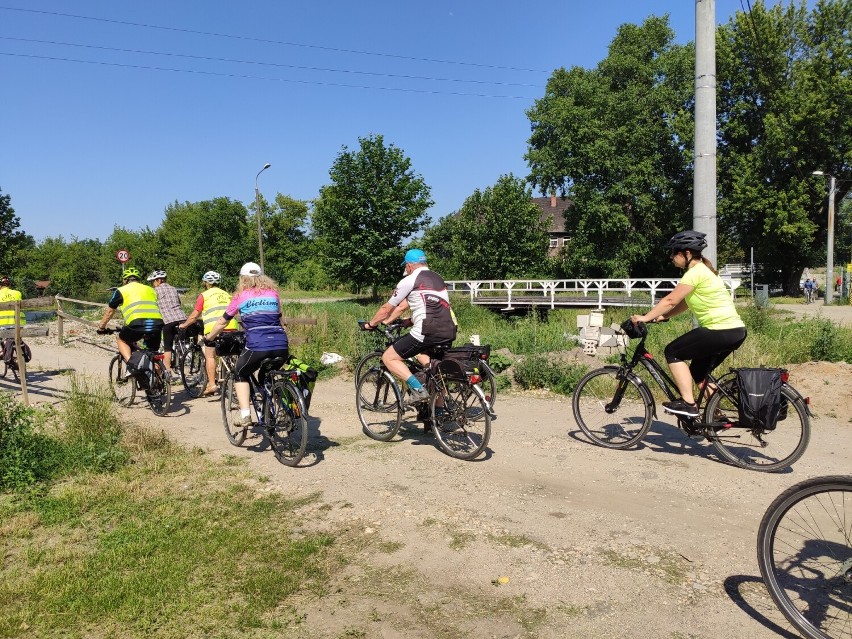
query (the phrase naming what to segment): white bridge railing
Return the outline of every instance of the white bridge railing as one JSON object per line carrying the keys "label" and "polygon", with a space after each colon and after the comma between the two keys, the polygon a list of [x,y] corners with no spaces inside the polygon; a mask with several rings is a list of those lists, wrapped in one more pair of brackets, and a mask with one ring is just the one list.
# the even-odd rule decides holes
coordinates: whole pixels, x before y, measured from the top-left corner
{"label": "white bridge railing", "polygon": [[[520,306],[548,306],[552,309],[558,306],[575,305],[588,305],[596,302],[598,309],[607,306],[625,306],[655,304],[658,299],[675,288],[679,280],[666,278],[644,278],[604,279],[591,278],[581,279],[548,280],[544,279],[478,280],[447,281],[448,291],[469,293],[471,302],[475,304],[488,304],[491,297],[496,301],[506,301],[505,310],[514,309],[513,300]],[[741,283],[740,279],[722,277],[734,298]]]}

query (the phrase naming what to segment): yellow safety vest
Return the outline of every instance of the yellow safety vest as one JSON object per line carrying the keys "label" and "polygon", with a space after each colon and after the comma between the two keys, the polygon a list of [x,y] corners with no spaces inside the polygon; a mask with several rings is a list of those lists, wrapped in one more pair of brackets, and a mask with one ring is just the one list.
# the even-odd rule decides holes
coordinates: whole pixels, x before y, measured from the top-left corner
{"label": "yellow safety vest", "polygon": [[162,320],[162,316],[157,305],[156,292],[152,287],[136,282],[131,282],[117,289],[122,297],[122,304],[120,308],[126,325],[136,320],[143,319],[158,319]]}
{"label": "yellow safety vest", "polygon": [[[217,320],[221,318],[230,303],[232,298],[230,294],[217,287],[212,287],[200,293],[204,300],[204,304],[202,312],[202,319],[204,327],[203,332],[206,336],[212,330]],[[238,325],[236,319],[232,319],[226,326],[224,330],[238,330]]]}
{"label": "yellow safety vest", "polygon": [[[5,309],[0,311],[0,329],[10,328],[14,328],[14,309]],[[0,290],[0,303],[11,302],[22,299],[22,293],[16,290],[8,288],[4,288]],[[23,310],[20,313],[20,325],[22,326],[26,324],[25,316]]]}

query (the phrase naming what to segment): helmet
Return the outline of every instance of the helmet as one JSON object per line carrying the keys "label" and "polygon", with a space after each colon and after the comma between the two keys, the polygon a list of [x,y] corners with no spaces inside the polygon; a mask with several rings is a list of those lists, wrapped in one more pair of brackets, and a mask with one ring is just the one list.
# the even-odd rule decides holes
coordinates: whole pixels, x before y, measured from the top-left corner
{"label": "helmet", "polygon": [[122,279],[126,280],[132,277],[139,278],[142,276],[137,268],[131,266],[125,269],[122,274]]}
{"label": "helmet", "polygon": [[153,281],[159,279],[165,280],[167,277],[167,273],[162,270],[155,270],[150,273],[147,278],[147,281]]}
{"label": "helmet", "polygon": [[426,253],[420,249],[409,249],[405,254],[404,259],[402,265],[409,263],[427,263]]}
{"label": "helmet", "polygon": [[202,277],[202,281],[208,283],[212,284],[219,283],[221,278],[219,273],[211,270],[205,273]]}
{"label": "helmet", "polygon": [[706,234],[704,233],[692,230],[687,230],[675,234],[670,240],[663,245],[663,248],[674,250],[690,250],[697,253],[707,247]]}
{"label": "helmet", "polygon": [[248,262],[242,266],[239,272],[240,276],[257,276],[262,275],[262,271],[261,267],[257,264],[253,262]]}

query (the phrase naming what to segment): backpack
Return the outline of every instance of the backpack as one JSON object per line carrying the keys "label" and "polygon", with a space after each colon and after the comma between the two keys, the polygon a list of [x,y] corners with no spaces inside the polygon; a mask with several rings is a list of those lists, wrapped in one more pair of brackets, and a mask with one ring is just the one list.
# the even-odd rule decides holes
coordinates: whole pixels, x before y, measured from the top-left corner
{"label": "backpack", "polygon": [[149,351],[145,350],[136,350],[132,352],[127,364],[127,369],[133,376],[136,381],[138,387],[143,390],[148,390],[152,385],[154,374],[154,369],[153,360]]}
{"label": "backpack", "polygon": [[[17,355],[16,351],[14,338],[6,338],[3,342],[3,352],[4,360],[7,364],[11,364]],[[30,348],[22,339],[21,344],[21,350],[25,363],[31,362],[32,353]]]}
{"label": "backpack", "polygon": [[782,396],[781,391],[783,383],[781,377],[783,369],[767,368],[741,368],[736,370],[737,385],[739,392],[739,422],[741,426],[749,428],[758,428],[768,431],[774,430],[779,420],[782,406]]}
{"label": "backpack", "polygon": [[306,363],[292,356],[288,362],[288,367],[300,369],[301,373],[299,376],[299,387],[302,392],[305,402],[305,408],[309,411],[313,391],[319,372],[312,368]]}

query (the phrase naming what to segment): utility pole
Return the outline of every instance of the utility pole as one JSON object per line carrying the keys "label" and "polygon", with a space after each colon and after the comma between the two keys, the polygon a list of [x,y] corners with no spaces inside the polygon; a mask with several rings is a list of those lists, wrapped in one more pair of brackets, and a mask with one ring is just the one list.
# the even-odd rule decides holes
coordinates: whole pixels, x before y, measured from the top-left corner
{"label": "utility pole", "polygon": [[702,254],[717,267],[716,206],[717,201],[716,186],[716,47],[715,0],[696,0],[695,9],[695,124],[693,229],[707,234],[707,247]]}
{"label": "utility pole", "polygon": [[824,304],[830,304],[832,300],[835,282],[833,261],[834,241],[834,211],[836,184],[836,178],[831,174],[829,184],[828,213],[827,257],[827,263],[826,286]]}

